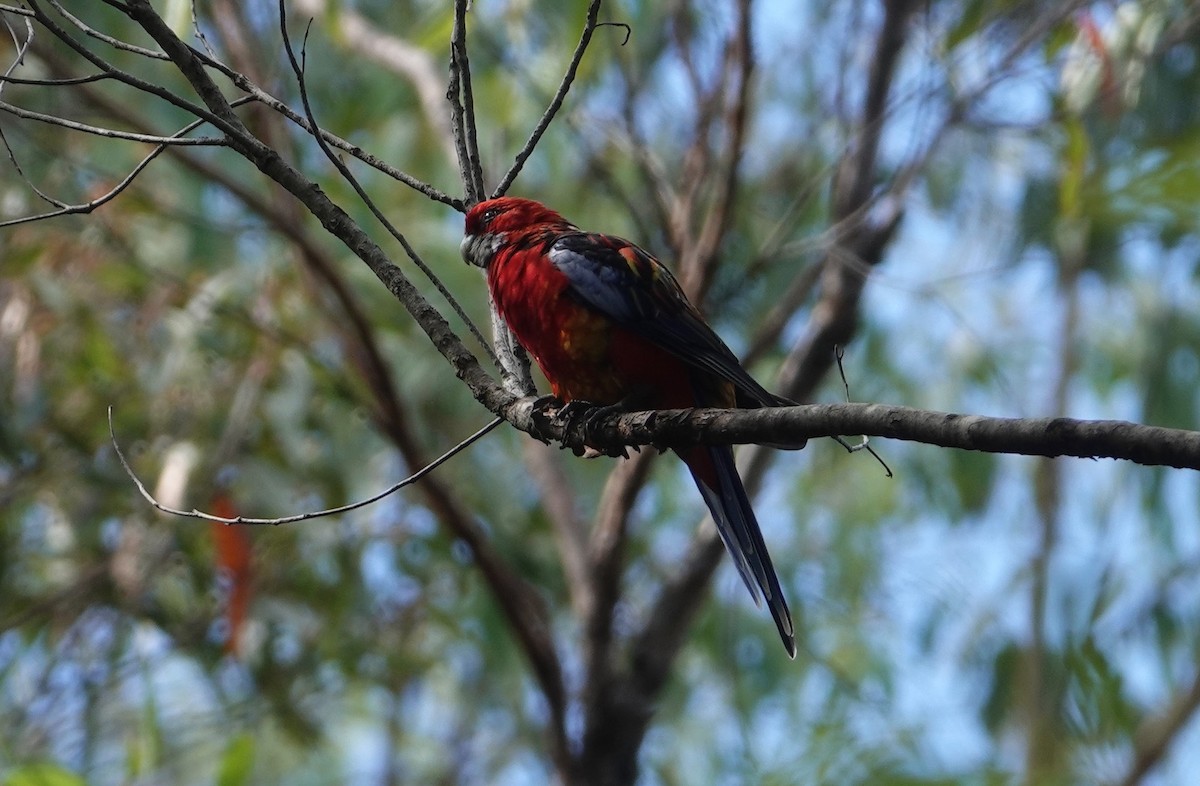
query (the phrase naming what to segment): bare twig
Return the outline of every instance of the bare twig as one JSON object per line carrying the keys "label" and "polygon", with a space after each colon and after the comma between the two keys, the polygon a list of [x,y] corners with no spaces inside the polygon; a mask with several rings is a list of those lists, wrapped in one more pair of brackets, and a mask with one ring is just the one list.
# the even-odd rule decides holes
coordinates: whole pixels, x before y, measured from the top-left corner
{"label": "bare twig", "polygon": [[[58,209],[39,214],[21,217],[0,222],[0,228],[22,224],[64,215],[89,213],[111,200],[124,191],[146,167],[165,150],[178,144],[182,136],[202,125],[204,121],[198,120],[190,123],[171,137],[160,137],[137,134],[141,139],[137,141],[157,140],[156,147],[133,168],[118,184],[101,196],[82,204],[71,205],[50,198],[34,187],[40,197],[56,205]],[[45,116],[47,122],[70,128],[76,125],[60,118]],[[204,138],[209,146],[226,144],[225,138]],[[20,170],[10,150],[10,158],[28,184],[33,186]],[[9,111],[10,106],[0,101],[0,110]],[[245,98],[239,102],[244,102],[251,99]],[[8,147],[6,138],[3,143]]]}
{"label": "bare twig", "polygon": [[[447,97],[451,104],[452,128],[460,175],[466,194],[466,204],[472,205],[483,199],[485,194],[475,126],[473,98],[469,91],[469,76],[465,40],[466,33],[465,18],[468,4],[467,0],[455,0],[455,20],[452,34],[450,72]],[[492,345],[500,367],[501,385],[505,392],[515,397],[530,395],[536,390],[531,376],[529,358],[499,314],[489,295],[489,315],[493,337]]]}
{"label": "bare twig", "polygon": [[486,192],[484,187],[482,168],[479,152],[468,56],[466,45],[466,12],[469,4],[468,0],[454,0],[454,24],[451,37],[450,75],[447,96],[451,103],[452,113],[452,130],[467,204],[472,205],[483,199]]}
{"label": "bare twig", "polygon": [[12,74],[24,61],[25,56],[33,42],[35,37],[33,25],[28,18],[24,20],[25,36],[23,40],[19,36],[9,20],[5,17],[4,22],[5,27],[9,32],[16,48],[16,53],[13,59],[0,78],[0,93]]}
{"label": "bare twig", "polygon": [[[222,117],[195,103],[184,99],[170,89],[139,78],[114,66],[87,48],[77,40],[64,28],[47,15],[40,7],[37,0],[27,0],[35,14],[35,18],[59,40],[88,62],[112,78],[137,90],[157,97],[170,104],[210,123],[225,134],[236,134],[240,123],[232,112]],[[118,5],[125,13],[132,13],[135,8]],[[212,91],[221,95],[213,84]],[[222,98],[222,103],[229,104]]]}
{"label": "bare twig", "polygon": [[363,16],[344,4],[338,3],[335,10],[330,10],[328,0],[297,0],[294,4],[297,9],[308,14],[328,14],[336,26],[340,35],[353,51],[355,55],[370,59],[407,79],[417,93],[422,111],[438,140],[445,145],[445,154],[453,161],[454,153],[449,113],[445,102],[445,91],[433,57],[425,50],[397,36],[388,34],[376,28]]}
{"label": "bare twig", "polygon": [[[409,258],[435,287],[473,335],[498,368],[503,369],[490,344],[453,295],[439,278],[417,253],[407,239],[389,220],[339,157],[334,154],[319,133],[313,133],[314,137],[322,151],[342,176],[352,187],[371,212],[401,246]],[[321,128],[316,120],[309,100],[305,75],[306,54],[302,45],[301,59],[297,58],[289,36],[284,0],[280,0],[279,7],[281,33],[290,65],[296,77],[307,119],[314,131]],[[305,30],[306,44],[309,28]]]}
{"label": "bare twig", "polygon": [[80,77],[56,79],[23,78],[6,75],[0,76],[0,83],[5,83],[49,87],[82,85],[112,79],[112,75],[100,73]]}
{"label": "bare twig", "polygon": [[1135,732],[1133,758],[1130,768],[1120,782],[1120,786],[1137,786],[1144,781],[1146,775],[1162,760],[1171,744],[1176,741],[1200,708],[1200,673],[1198,673],[1185,693],[1178,695],[1160,712],[1143,720]]}
{"label": "bare twig", "polygon": [[[597,20],[602,0],[592,0],[588,8],[584,26],[579,41],[557,90],[545,111],[522,148],[518,153],[513,164],[501,179],[495,190],[491,194],[492,198],[504,195],[517,177],[561,107],[574,80],[579,66],[598,25]],[[626,39],[628,41],[628,27]]]}
{"label": "bare twig", "polygon": [[[852,445],[839,436],[831,437],[850,453],[866,450],[884,468],[885,476],[890,478],[895,476],[887,464],[870,445],[870,437],[862,434],[860,442]],[[844,399],[846,403],[851,403],[849,384],[843,365],[844,353],[844,347],[836,346],[835,353],[837,367],[844,391]]]}
{"label": "bare twig", "polygon": [[722,151],[715,173],[706,173],[705,177],[715,182],[715,192],[696,237],[690,268],[694,281],[694,293],[700,298],[708,290],[715,272],[719,249],[729,225],[740,184],[740,166],[745,147],[745,133],[748,120],[754,64],[750,0],[741,0],[737,4],[737,20],[727,48],[727,64],[722,73],[726,81],[733,79],[733,86],[722,86],[722,92],[728,95],[722,119],[727,143]]}
{"label": "bare twig", "polygon": [[[58,116],[29,110],[4,102],[0,102],[0,110],[21,118],[59,126],[68,130],[80,132],[102,137],[166,146],[223,146],[228,143],[221,137],[197,137],[191,138],[179,136],[182,132],[169,136],[148,135],[95,126],[74,121]],[[188,126],[189,132],[204,121],[198,121]]]}
{"label": "bare twig", "polygon": [[144,48],[118,39],[96,30],[68,11],[56,0],[46,0],[59,14],[87,36],[107,44],[118,50],[130,52],[147,58],[165,61],[169,59],[166,54],[160,51]]}
{"label": "bare twig", "polygon": [[503,421],[496,417],[486,425],[416,472],[386,489],[365,499],[333,508],[273,518],[259,518],[239,516],[231,518],[218,516],[195,509],[185,510],[164,505],[154,498],[132,469],[119,445],[114,428],[111,404],[108,409],[108,422],[111,443],[123,468],[145,500],[153,507],[165,513],[181,517],[199,519],[232,525],[279,525],[336,515],[364,507],[374,503],[419,480],[491,431]]}
{"label": "bare twig", "polygon": [[209,66],[216,69],[232,82],[234,86],[252,96],[261,103],[283,116],[310,135],[318,134],[327,143],[423,195],[462,212],[466,210],[462,200],[448,195],[435,187],[414,177],[355,145],[323,129],[314,129],[303,116],[253,82],[249,77],[201,53],[195,52]]}
{"label": "bare twig", "polygon": [[534,440],[523,440],[523,455],[531,477],[537,485],[543,508],[551,525],[562,564],[572,608],[580,619],[584,619],[587,611],[590,582],[587,559],[587,526],[577,510],[577,501],[559,451]]}

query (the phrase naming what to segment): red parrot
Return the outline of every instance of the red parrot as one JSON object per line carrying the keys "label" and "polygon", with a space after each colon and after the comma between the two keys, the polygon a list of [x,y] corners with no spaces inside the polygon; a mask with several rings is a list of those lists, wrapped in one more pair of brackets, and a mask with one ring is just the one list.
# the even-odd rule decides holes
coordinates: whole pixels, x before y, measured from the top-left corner
{"label": "red parrot", "polygon": [[[500,315],[522,346],[534,357],[560,401],[612,405],[631,400],[651,409],[776,406],[789,403],[765,390],[742,367],[734,354],[704,321],[667,268],[646,251],[622,238],[583,231],[549,208],[529,199],[503,197],[478,203],[467,213],[461,251],[466,261],[485,269],[490,292]],[[795,637],[791,616],[729,446],[699,445],[675,450],[687,466],[710,511],[724,543],[757,605],[764,596],[790,657],[795,656]]]}

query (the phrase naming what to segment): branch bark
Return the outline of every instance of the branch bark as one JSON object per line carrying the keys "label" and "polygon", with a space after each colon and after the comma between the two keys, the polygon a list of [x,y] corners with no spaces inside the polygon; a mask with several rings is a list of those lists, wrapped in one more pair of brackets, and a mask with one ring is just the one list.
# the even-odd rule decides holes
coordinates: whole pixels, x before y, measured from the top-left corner
{"label": "branch bark", "polygon": [[[702,409],[646,411],[599,418],[589,426],[579,422],[568,425],[554,422],[539,425],[543,432],[572,446],[614,447],[620,445],[652,445],[665,448],[693,444],[759,444],[803,446],[806,440],[818,437],[857,434],[910,441],[947,448],[1034,456],[1125,459],[1141,465],[1200,470],[1200,432],[1144,425],[1126,421],[1055,418],[1008,418],[938,412],[894,405],[847,403],[746,410]],[[518,410],[531,408],[534,399],[525,399],[513,407]],[[524,426],[524,418],[518,412],[517,423]]]}

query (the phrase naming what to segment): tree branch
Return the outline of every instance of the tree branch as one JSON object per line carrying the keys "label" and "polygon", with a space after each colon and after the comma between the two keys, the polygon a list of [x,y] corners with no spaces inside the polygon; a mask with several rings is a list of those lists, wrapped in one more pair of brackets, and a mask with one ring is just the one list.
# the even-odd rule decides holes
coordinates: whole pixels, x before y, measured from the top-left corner
{"label": "tree branch", "polygon": [[494,198],[504,195],[512,184],[561,107],[576,75],[578,67],[586,51],[597,26],[598,15],[602,0],[592,0],[589,6],[581,36],[564,75],[554,96],[523,147],[518,153],[513,164],[505,174],[491,195]]}
{"label": "tree branch", "polygon": [[1200,707],[1200,674],[1196,674],[1187,692],[1178,696],[1159,714],[1145,719],[1134,734],[1134,758],[1129,770],[1120,781],[1120,786],[1136,786],[1142,782],[1146,775],[1165,755],[1169,746],[1176,740]]}
{"label": "tree branch", "polygon": [[446,110],[444,90],[434,59],[427,51],[399,37],[382,32],[351,8],[339,3],[334,11],[330,9],[328,0],[295,0],[295,7],[307,14],[328,16],[342,38],[350,45],[353,55],[369,59],[406,78],[416,91],[422,112],[450,161],[455,158],[449,114]]}
{"label": "tree branch", "polygon": [[697,235],[693,252],[694,291],[700,298],[707,292],[715,273],[720,247],[728,229],[740,184],[740,167],[744,151],[755,59],[752,38],[752,13],[750,0],[740,0],[737,4],[737,20],[727,47],[726,82],[732,81],[722,118],[727,141],[715,172],[706,173],[706,178],[716,182],[715,192]]}
{"label": "tree branch", "polygon": [[454,23],[451,36],[450,75],[447,96],[451,103],[452,113],[452,128],[457,155],[468,206],[482,200],[486,192],[484,187],[482,169],[478,146],[472,87],[466,43],[466,15],[468,8],[468,0],[454,0]]}
{"label": "tree branch", "polygon": [[[588,425],[580,417],[568,425],[554,421],[536,424],[543,433],[572,447],[590,445],[601,449],[623,445],[685,446],[691,444],[742,444],[799,445],[816,437],[855,434],[911,441],[947,448],[1035,456],[1125,459],[1141,465],[1200,470],[1200,432],[1111,420],[1079,420],[1062,417],[1020,419],[938,412],[893,405],[849,403],[754,409],[698,409],[648,411],[603,417]],[[527,424],[521,409],[532,409],[532,398],[514,404],[518,428]]]}
{"label": "tree branch", "polygon": [[352,188],[372,214],[400,245],[412,262],[434,286],[496,364],[501,366],[487,341],[461,305],[441,280],[423,260],[407,239],[378,207],[344,162],[337,156],[319,134],[320,125],[316,119],[309,99],[305,71],[306,53],[303,48],[299,60],[290,39],[283,0],[279,0],[279,9],[281,33],[288,59],[297,81],[306,117],[314,131],[313,136],[321,150],[330,162]]}
{"label": "tree branch", "polygon": [[359,257],[397,298],[481,403],[496,414],[502,414],[515,401],[483,369],[440,314],[420,293],[403,272],[393,264],[375,242],[336,204],[314,183],[285,161],[272,149],[253,136],[233,111],[205,70],[203,62],[196,52],[179,40],[146,0],[130,0],[129,15],[160,43],[209,108],[199,113],[210,118],[230,137],[230,146],[304,204],[331,234],[340,240]]}
{"label": "tree branch", "polygon": [[198,121],[191,124],[183,131],[171,136],[163,136],[122,131],[82,123],[55,115],[51,115],[26,109],[6,102],[0,102],[0,110],[20,118],[62,127],[68,130],[102,137],[163,146],[223,146],[227,144],[223,137],[185,137],[178,134],[187,133],[202,123]]}

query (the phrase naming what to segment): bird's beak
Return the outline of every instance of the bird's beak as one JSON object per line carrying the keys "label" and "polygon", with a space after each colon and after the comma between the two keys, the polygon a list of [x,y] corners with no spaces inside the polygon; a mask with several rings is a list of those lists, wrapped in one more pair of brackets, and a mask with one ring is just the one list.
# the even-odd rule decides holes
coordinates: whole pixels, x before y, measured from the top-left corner
{"label": "bird's beak", "polygon": [[460,245],[460,252],[467,263],[486,269],[488,268],[499,243],[503,241],[503,236],[489,233],[469,234],[465,235]]}
{"label": "bird's beak", "polygon": [[468,234],[463,237],[460,246],[460,252],[465,262],[474,265],[478,265],[477,259],[478,259],[477,251],[479,239],[477,235]]}

